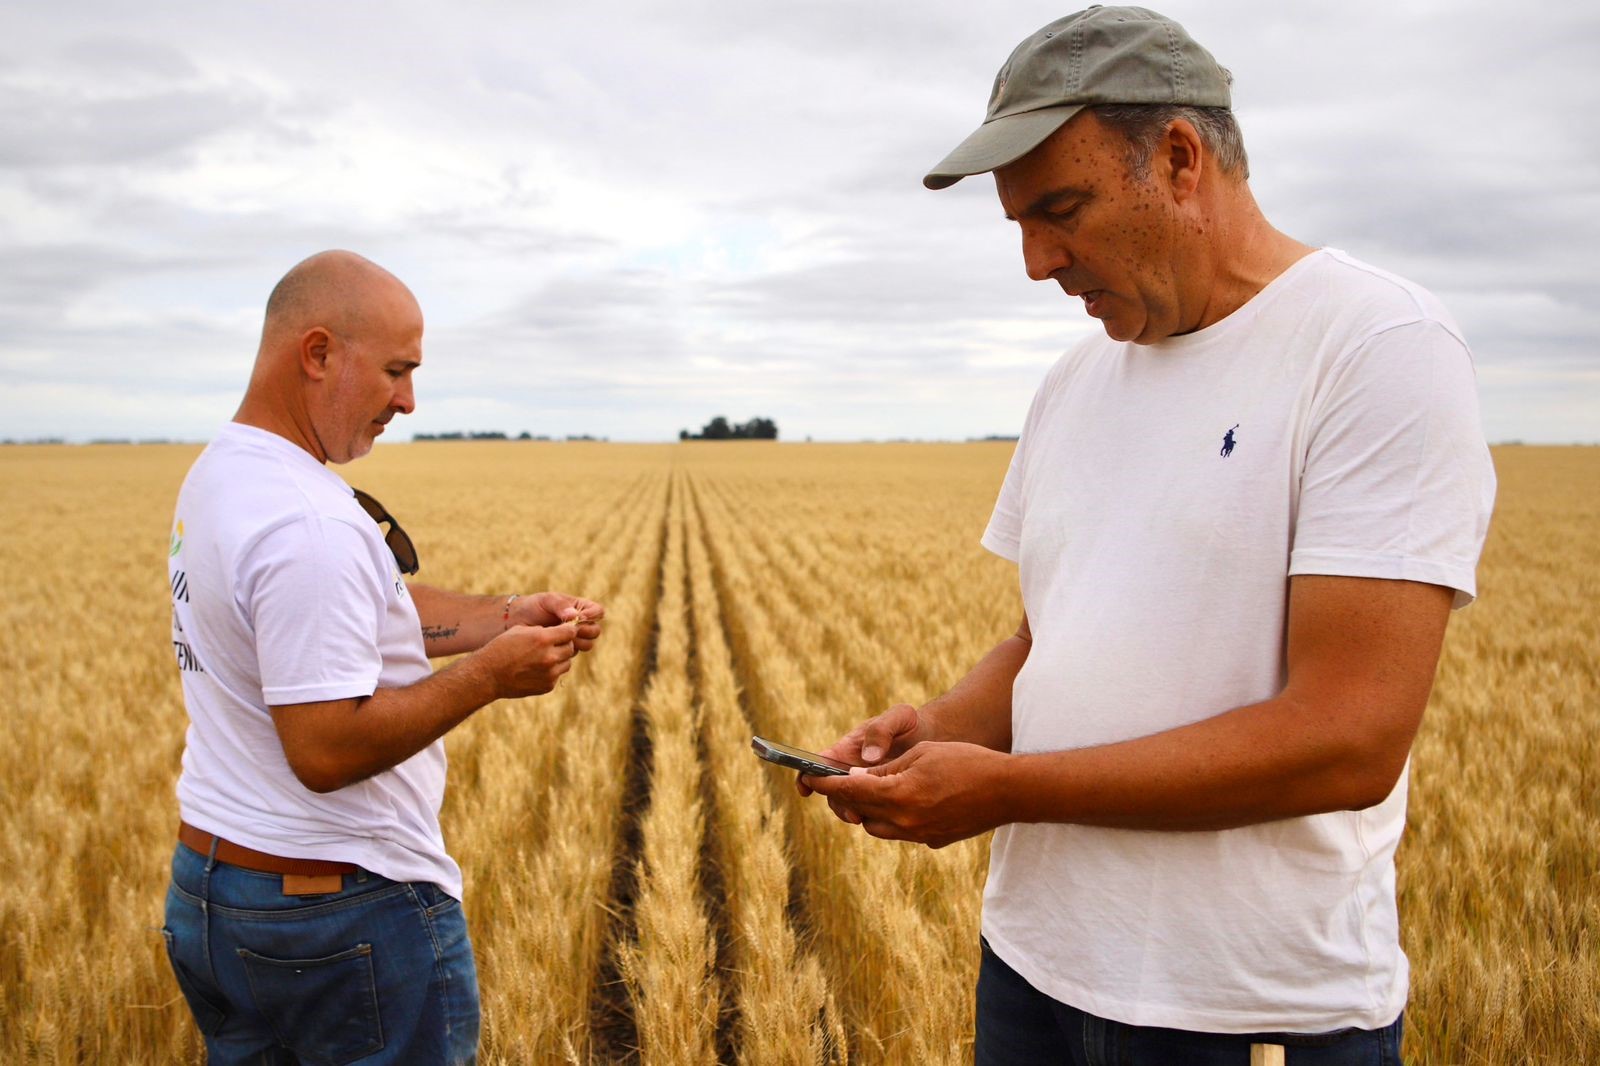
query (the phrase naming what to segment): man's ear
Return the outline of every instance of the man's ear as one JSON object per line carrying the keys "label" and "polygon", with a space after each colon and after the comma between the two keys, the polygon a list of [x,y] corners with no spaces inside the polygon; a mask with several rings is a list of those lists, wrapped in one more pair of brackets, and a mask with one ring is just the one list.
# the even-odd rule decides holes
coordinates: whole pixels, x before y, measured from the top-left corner
{"label": "man's ear", "polygon": [[1208,162],[1200,136],[1191,123],[1184,119],[1176,119],[1169,126],[1165,137],[1157,149],[1155,165],[1163,170],[1175,200],[1182,203],[1194,196],[1198,189],[1203,171]]}
{"label": "man's ear", "polygon": [[334,342],[333,336],[325,327],[313,327],[302,334],[298,347],[298,352],[301,368],[307,378],[314,381],[320,381],[326,378],[331,347]]}

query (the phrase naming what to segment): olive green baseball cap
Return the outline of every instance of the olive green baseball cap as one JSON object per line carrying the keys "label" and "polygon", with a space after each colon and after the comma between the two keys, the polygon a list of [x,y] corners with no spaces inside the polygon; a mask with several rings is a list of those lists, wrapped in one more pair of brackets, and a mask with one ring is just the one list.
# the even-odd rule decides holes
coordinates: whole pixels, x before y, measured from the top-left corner
{"label": "olive green baseball cap", "polygon": [[1094,6],[1046,25],[1018,45],[997,75],[983,123],[925,176],[922,183],[930,189],[946,188],[966,176],[991,171],[1023,157],[1085,107],[1101,104],[1167,104],[1231,108],[1230,75],[1176,22],[1146,8]]}

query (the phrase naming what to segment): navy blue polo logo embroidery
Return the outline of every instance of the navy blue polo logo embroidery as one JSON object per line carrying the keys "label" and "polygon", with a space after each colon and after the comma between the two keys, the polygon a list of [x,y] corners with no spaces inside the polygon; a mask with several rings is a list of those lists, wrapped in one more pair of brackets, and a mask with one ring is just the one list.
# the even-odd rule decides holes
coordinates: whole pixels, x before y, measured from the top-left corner
{"label": "navy blue polo logo embroidery", "polygon": [[1226,458],[1231,455],[1236,443],[1234,435],[1234,431],[1238,428],[1238,423],[1225,433],[1220,451],[1221,457]]}

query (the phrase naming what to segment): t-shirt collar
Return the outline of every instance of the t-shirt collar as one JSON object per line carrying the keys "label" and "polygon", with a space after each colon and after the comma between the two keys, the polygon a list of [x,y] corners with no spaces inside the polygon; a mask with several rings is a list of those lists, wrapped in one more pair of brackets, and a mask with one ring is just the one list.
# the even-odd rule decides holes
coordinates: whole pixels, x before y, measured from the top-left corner
{"label": "t-shirt collar", "polygon": [[351,491],[346,482],[326,464],[319,461],[303,448],[281,435],[256,426],[231,421],[223,425],[216,438],[228,440],[247,446],[264,449],[312,475],[326,479],[346,494]]}

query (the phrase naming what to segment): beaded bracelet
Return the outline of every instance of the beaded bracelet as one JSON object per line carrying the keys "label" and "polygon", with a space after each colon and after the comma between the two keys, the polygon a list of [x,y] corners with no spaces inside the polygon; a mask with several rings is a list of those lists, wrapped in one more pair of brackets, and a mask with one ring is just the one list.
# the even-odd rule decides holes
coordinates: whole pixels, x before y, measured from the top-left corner
{"label": "beaded bracelet", "polygon": [[515,600],[519,598],[519,594],[512,594],[507,598],[503,607],[503,614],[502,618],[503,624],[503,629],[509,629],[510,625],[509,617],[512,604]]}

